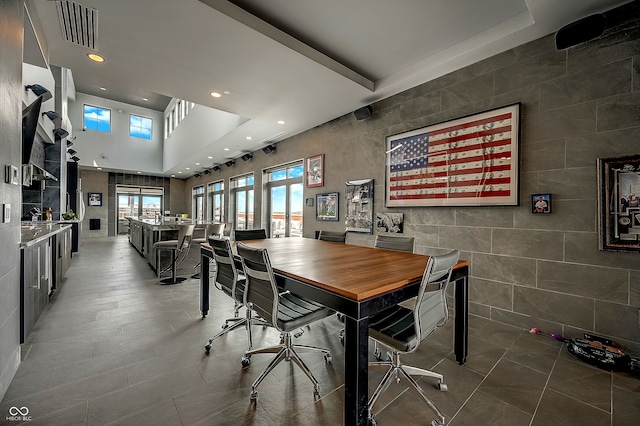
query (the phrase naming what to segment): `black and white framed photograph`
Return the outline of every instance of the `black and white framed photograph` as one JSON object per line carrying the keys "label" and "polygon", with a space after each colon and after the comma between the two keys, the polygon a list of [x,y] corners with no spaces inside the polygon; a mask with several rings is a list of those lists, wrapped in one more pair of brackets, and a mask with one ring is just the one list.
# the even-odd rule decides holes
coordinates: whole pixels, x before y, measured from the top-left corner
{"label": "black and white framed photograph", "polygon": [[346,181],[345,198],[346,212],[345,219],[346,231],[351,232],[355,232],[373,234],[373,183],[374,179],[364,179],[362,180]]}
{"label": "black and white framed photograph", "polygon": [[539,194],[531,194],[531,210],[532,214],[549,214],[552,212],[551,195],[550,193],[543,193]]}
{"label": "black and white framed photograph", "polygon": [[383,213],[379,212],[376,215],[376,225],[378,233],[386,233],[399,234],[403,233],[404,215],[403,213],[392,212],[394,213],[386,212]]}

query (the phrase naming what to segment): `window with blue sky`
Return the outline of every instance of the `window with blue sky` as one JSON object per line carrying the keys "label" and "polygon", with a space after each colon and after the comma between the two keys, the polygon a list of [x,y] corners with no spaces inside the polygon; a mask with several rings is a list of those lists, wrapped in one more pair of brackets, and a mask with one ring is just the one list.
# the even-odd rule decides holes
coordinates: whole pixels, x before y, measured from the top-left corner
{"label": "window with blue sky", "polygon": [[107,109],[85,104],[84,107],[84,124],[83,126],[85,130],[90,130],[110,133],[111,129],[111,111]]}
{"label": "window with blue sky", "polygon": [[152,132],[153,120],[150,118],[140,116],[132,114],[130,114],[130,136],[135,137],[151,140],[152,136]]}

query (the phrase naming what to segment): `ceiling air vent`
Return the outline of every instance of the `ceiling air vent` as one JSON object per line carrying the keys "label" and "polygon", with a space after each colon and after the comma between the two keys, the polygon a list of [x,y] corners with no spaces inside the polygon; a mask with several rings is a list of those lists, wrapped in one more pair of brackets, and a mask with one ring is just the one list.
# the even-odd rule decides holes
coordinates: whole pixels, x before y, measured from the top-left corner
{"label": "ceiling air vent", "polygon": [[97,50],[98,22],[98,10],[77,3],[73,1],[57,1],[57,7],[60,23],[62,35],[66,41],[95,50]]}

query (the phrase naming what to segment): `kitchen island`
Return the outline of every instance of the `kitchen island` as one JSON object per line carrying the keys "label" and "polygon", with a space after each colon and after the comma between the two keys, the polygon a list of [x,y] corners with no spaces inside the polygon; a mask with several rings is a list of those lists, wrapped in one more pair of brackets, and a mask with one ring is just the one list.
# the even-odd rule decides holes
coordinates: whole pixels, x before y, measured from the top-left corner
{"label": "kitchen island", "polygon": [[[147,261],[151,267],[157,274],[169,266],[171,262],[170,251],[165,250],[161,251],[159,260],[156,255],[156,250],[153,249],[153,244],[159,241],[173,240],[177,239],[179,229],[180,225],[195,225],[193,238],[200,238],[204,237],[205,227],[210,222],[195,221],[187,219],[168,217],[163,217],[159,219],[140,217],[126,217],[129,221],[129,242]],[[177,269],[177,275],[190,276],[197,272],[195,267],[199,262],[199,247],[189,250],[187,257]]]}

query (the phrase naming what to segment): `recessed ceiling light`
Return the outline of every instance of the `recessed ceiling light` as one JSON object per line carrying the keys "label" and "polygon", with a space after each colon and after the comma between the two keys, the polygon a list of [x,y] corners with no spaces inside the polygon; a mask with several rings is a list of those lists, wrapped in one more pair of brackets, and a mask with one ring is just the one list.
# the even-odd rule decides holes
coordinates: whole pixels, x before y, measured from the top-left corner
{"label": "recessed ceiling light", "polygon": [[175,174],[172,174],[171,177],[175,177]]}
{"label": "recessed ceiling light", "polygon": [[252,140],[252,137],[250,136],[246,136],[247,141],[248,140]]}
{"label": "recessed ceiling light", "polygon": [[178,174],[182,174],[182,171],[179,171]]}
{"label": "recessed ceiling light", "polygon": [[142,98],[143,101],[147,102],[150,100],[147,98]]}
{"label": "recessed ceiling light", "polygon": [[103,87],[98,88],[102,91],[106,91],[106,89],[107,88]]}
{"label": "recessed ceiling light", "polygon": [[206,157],[209,159],[210,159],[214,158],[211,156]]}
{"label": "recessed ceiling light", "polygon": [[97,54],[93,53],[90,53],[86,55],[92,60],[98,62],[104,62],[105,60],[103,57]]}
{"label": "recessed ceiling light", "polygon": [[226,95],[229,95],[231,92],[227,90],[226,89],[223,93]]}
{"label": "recessed ceiling light", "polygon": [[190,168],[188,167],[186,167],[186,170],[190,170]]}
{"label": "recessed ceiling light", "polygon": [[221,94],[217,92],[211,92],[211,96],[217,98],[221,97]]}
{"label": "recessed ceiling light", "polygon": [[139,171],[136,173],[140,174],[143,172]]}
{"label": "recessed ceiling light", "polygon": [[97,170],[102,170],[102,167],[97,167]]}
{"label": "recessed ceiling light", "polygon": [[200,165],[200,163],[198,162],[196,162],[195,165]]}
{"label": "recessed ceiling light", "polygon": [[285,121],[281,120],[280,119],[277,123],[277,124],[282,125],[286,124],[285,123]]}
{"label": "recessed ceiling light", "polygon": [[224,151],[229,151],[229,148],[224,148]]}

